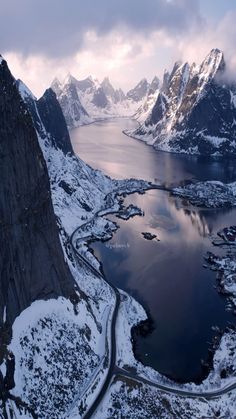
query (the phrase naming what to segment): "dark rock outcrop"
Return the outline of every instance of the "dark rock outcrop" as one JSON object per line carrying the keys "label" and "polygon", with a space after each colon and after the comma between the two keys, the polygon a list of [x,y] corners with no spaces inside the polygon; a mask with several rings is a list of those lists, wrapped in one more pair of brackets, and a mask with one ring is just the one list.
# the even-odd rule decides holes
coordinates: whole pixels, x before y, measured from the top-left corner
{"label": "dark rock outcrop", "polygon": [[160,81],[157,76],[155,76],[150,84],[148,92],[148,95],[152,95],[155,94],[155,93],[158,89],[160,85]]}
{"label": "dark rock outcrop", "polygon": [[[47,299],[58,296],[75,297],[75,285],[68,267],[65,262],[63,253],[60,243],[59,236],[51,199],[50,187],[46,164],[39,146],[37,135],[31,116],[19,93],[17,84],[10,72],[5,61],[1,59],[0,64],[0,163],[1,171],[0,194],[0,244],[1,248],[0,261],[0,327],[7,324],[10,326],[16,317],[36,299]],[[41,103],[41,113],[46,126],[55,133],[60,133],[60,129],[55,126],[48,116],[52,110],[50,106],[55,102],[55,97],[49,90]],[[2,332],[0,338],[2,342]]]}
{"label": "dark rock outcrop", "polygon": [[47,132],[51,134],[53,145],[60,149],[65,153],[73,153],[73,149],[71,143],[70,138],[65,119],[58,101],[56,95],[50,87],[44,94],[37,102],[37,107],[40,118]]}
{"label": "dark rock outcrop", "polygon": [[52,146],[61,150],[65,153],[73,153],[73,150],[65,118],[60,105],[57,99],[56,95],[52,89],[47,89],[43,96],[38,100],[21,80],[17,80],[16,83],[20,94],[26,105],[26,106],[30,113],[36,130],[40,137],[43,139],[50,137],[50,142]]}

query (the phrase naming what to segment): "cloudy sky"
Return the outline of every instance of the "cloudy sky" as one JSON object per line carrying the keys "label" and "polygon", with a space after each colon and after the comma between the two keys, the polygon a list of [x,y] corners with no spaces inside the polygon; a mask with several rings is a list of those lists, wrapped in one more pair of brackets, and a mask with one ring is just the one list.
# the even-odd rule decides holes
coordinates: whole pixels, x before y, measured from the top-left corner
{"label": "cloudy sky", "polygon": [[100,79],[108,75],[115,86],[127,90],[144,77],[150,79],[156,74],[161,78],[164,68],[170,69],[176,59],[200,62],[211,48],[217,47],[224,50],[230,74],[236,74],[236,0],[230,0],[42,0],[38,1],[26,0],[2,0],[0,11],[0,28],[1,54],[6,58],[15,77],[22,79],[38,97],[48,87],[55,76],[62,78],[69,72],[79,79],[84,78],[90,74]]}

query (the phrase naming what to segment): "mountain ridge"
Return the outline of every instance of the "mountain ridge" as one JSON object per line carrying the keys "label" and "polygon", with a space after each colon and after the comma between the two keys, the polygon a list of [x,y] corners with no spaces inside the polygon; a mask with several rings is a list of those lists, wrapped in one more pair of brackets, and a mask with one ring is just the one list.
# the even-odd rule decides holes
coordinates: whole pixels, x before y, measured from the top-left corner
{"label": "mountain ridge", "polygon": [[[51,86],[55,93],[63,111],[69,129],[101,119],[105,119],[115,117],[131,117],[136,113],[138,109],[148,98],[150,85],[146,79],[142,79],[136,86],[125,94],[121,88],[115,89],[111,83],[109,77],[105,77],[101,83],[96,79],[90,76],[82,80],[78,80],[70,74],[61,84],[58,79],[55,78]],[[152,96],[157,87],[154,78],[152,82]]]}
{"label": "mountain ridge", "polygon": [[223,52],[218,49],[213,49],[207,56],[200,65],[176,62],[170,75],[166,72],[163,78],[163,82],[154,105],[148,116],[142,119],[142,115],[139,115],[140,121],[139,128],[129,134],[145,141],[160,150],[194,154],[221,155],[228,155],[236,154],[236,111],[234,99],[235,95],[234,85],[226,84],[225,79],[226,65]]}
{"label": "mountain ridge", "polygon": [[59,233],[52,204],[49,179],[46,164],[40,147],[31,116],[18,90],[18,84],[10,73],[6,61],[1,58],[0,71],[0,98],[1,120],[0,128],[1,134],[1,157],[3,161],[1,172],[2,181],[0,186],[1,230],[1,276],[0,323],[1,327],[6,321],[10,326],[18,314],[38,298],[46,299],[61,296],[71,297],[75,294],[74,281],[64,259],[59,239]]}

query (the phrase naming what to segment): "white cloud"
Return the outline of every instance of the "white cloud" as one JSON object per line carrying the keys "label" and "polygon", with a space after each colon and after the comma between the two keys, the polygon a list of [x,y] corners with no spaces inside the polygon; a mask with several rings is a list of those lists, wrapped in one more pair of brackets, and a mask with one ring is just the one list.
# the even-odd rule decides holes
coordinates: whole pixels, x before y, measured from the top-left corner
{"label": "white cloud", "polygon": [[94,31],[87,32],[85,36],[84,47],[75,54],[66,58],[50,58],[40,55],[31,55],[26,57],[18,53],[9,53],[5,54],[5,58],[8,62],[10,68],[16,78],[21,78],[29,87],[36,96],[40,96],[46,88],[48,88],[55,76],[61,79],[69,72],[81,80],[91,74],[101,80],[108,75],[114,83],[115,87],[121,87],[126,90],[134,86],[141,78],[146,77],[150,79],[157,73],[162,73],[163,67],[163,57],[161,58],[159,52],[159,47],[168,49],[171,44],[169,38],[161,31],[156,32],[147,37],[143,35],[136,35],[124,29],[102,36],[98,36]]}
{"label": "white cloud", "polygon": [[213,48],[218,47],[224,51],[230,77],[236,79],[236,52],[235,48],[236,32],[236,12],[231,12],[226,14],[218,24],[202,22],[197,31],[194,29],[185,34],[174,35],[164,29],[151,32],[146,34],[134,32],[126,27],[120,26],[107,34],[99,35],[93,30],[87,31],[84,35],[84,46],[70,56],[55,58],[39,55],[30,55],[26,57],[19,53],[8,53],[4,55],[15,76],[21,78],[38,97],[48,87],[55,76],[62,78],[69,72],[79,79],[84,78],[91,74],[101,80],[108,75],[116,87],[122,87],[125,91],[134,86],[141,78],[146,77],[150,80],[156,74],[161,78],[165,67],[171,69],[175,61],[180,59],[199,63],[208,53]]}
{"label": "white cloud", "polygon": [[177,44],[177,53],[184,60],[193,62],[194,61],[198,63],[207,55],[212,48],[220,48],[224,53],[227,66],[227,70],[229,77],[234,79],[236,82],[236,51],[235,47],[236,37],[236,12],[229,12],[217,23],[209,23],[198,32],[184,38]]}

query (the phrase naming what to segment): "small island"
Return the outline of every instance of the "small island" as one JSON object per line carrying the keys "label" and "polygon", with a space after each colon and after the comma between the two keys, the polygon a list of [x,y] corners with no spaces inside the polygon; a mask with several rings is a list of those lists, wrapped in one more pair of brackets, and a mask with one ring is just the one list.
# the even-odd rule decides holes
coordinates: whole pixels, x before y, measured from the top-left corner
{"label": "small island", "polygon": [[150,241],[156,239],[156,241],[160,241],[155,234],[153,234],[149,232],[142,232],[142,234],[144,238],[145,239]]}
{"label": "small island", "polygon": [[128,220],[128,219],[137,215],[139,216],[143,216],[144,214],[142,210],[138,207],[132,204],[127,207],[119,211],[119,212],[117,215],[117,217],[124,220]]}

